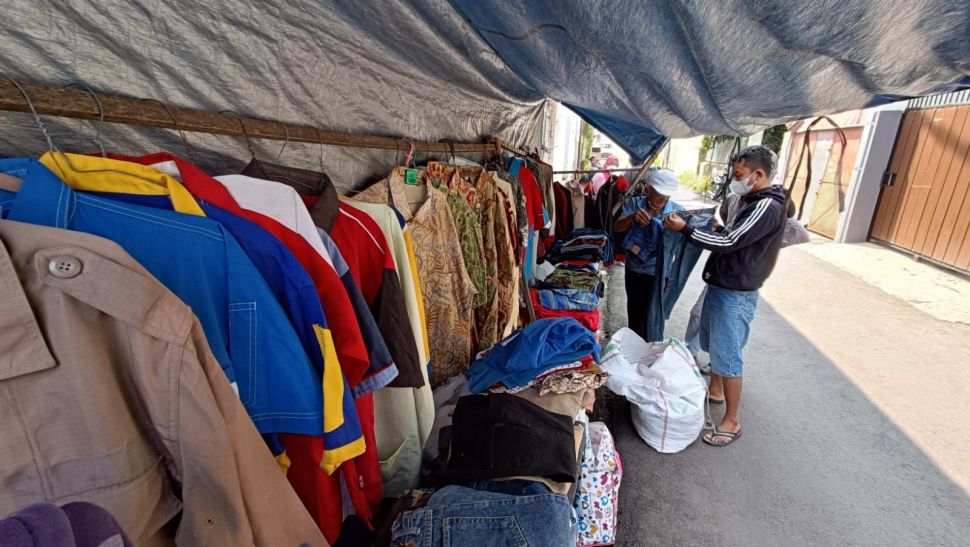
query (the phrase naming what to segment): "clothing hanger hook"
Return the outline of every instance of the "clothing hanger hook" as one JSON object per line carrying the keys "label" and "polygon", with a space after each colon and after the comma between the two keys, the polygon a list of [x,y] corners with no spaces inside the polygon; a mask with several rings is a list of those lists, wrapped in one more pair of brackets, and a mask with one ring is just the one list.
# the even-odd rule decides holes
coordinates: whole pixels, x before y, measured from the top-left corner
{"label": "clothing hanger hook", "polygon": [[402,139],[409,144],[409,150],[406,159],[404,167],[410,169],[411,163],[415,156],[415,145],[412,139],[406,137]]}
{"label": "clothing hanger hook", "polygon": [[165,103],[159,100],[151,98],[144,98],[143,101],[151,102],[159,104],[168,114],[171,119],[173,126],[173,128],[179,135],[185,148],[187,155],[191,162],[196,163],[193,151],[183,131],[179,126],[179,123],[171,108]]}
{"label": "clothing hanger hook", "polygon": [[244,124],[242,118],[235,112],[231,110],[224,110],[218,113],[223,114],[230,114],[236,119],[239,124],[246,142],[248,150],[250,151],[252,160],[256,160],[256,157],[252,143]]}
{"label": "clothing hanger hook", "polygon": [[10,77],[6,76],[9,81],[15,86],[24,98],[34,117],[36,123],[39,127],[48,144],[50,152],[61,152],[55,146],[46,126],[43,122],[29,96],[25,90],[17,81]]}
{"label": "clothing hanger hook", "polygon": [[286,147],[288,143],[290,138],[288,130],[288,124],[281,122],[284,132],[285,140],[277,156],[277,161],[280,161],[281,156]]}
{"label": "clothing hanger hook", "polygon": [[324,141],[322,133],[318,127],[313,127],[316,131],[318,138],[320,142],[320,151],[319,155],[320,163],[320,168],[321,172],[324,172]]}
{"label": "clothing hanger hook", "polygon": [[102,157],[108,157],[102,139],[102,132],[105,115],[102,103],[94,90],[85,84],[77,82],[73,82],[63,87],[68,88],[74,87],[84,90],[93,98],[98,110],[99,120],[96,131],[95,141],[101,152]]}
{"label": "clothing hanger hook", "polygon": [[439,143],[444,143],[448,145],[449,149],[452,159],[452,165],[457,166],[456,161],[454,146],[453,140],[443,138],[438,140]]}

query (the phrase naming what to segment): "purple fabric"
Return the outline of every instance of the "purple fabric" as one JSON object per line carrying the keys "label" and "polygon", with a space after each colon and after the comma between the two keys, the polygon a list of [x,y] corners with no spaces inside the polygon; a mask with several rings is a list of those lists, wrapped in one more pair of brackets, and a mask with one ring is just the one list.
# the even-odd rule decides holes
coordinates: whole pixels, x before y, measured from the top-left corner
{"label": "purple fabric", "polygon": [[72,547],[76,545],[70,521],[65,513],[55,505],[49,504],[36,504],[27,507],[11,515],[0,521],[0,545],[7,547]]}
{"label": "purple fabric", "polygon": [[45,503],[31,505],[5,518],[0,521],[0,546],[7,547],[100,547],[113,538],[118,538],[106,545],[117,546],[134,547],[112,515],[99,506],[85,502],[73,502],[60,507]]}
{"label": "purple fabric", "polygon": [[112,545],[123,545],[127,547],[134,547],[132,542],[128,539],[120,525],[108,511],[97,505],[86,502],[73,502],[62,506],[61,510],[66,514],[70,521],[76,547],[99,547],[114,536],[121,536]]}

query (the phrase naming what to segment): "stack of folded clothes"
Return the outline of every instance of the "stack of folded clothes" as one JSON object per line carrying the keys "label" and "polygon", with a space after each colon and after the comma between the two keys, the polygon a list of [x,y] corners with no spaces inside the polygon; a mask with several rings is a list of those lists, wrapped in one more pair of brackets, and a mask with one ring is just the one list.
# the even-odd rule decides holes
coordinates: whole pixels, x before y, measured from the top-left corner
{"label": "stack of folded clothes", "polygon": [[563,240],[556,242],[546,254],[546,260],[557,264],[564,261],[607,262],[612,261],[612,247],[607,233],[601,230],[589,229],[575,229]]}
{"label": "stack of folded clothes", "polygon": [[601,272],[600,262],[583,265],[573,265],[561,264],[551,273],[535,285],[539,289],[562,288],[570,288],[581,289],[602,296],[604,287]]}
{"label": "stack of folded clothes", "polygon": [[547,289],[531,289],[530,292],[537,319],[550,318],[572,317],[578,321],[584,326],[594,332],[598,330],[600,322],[599,302],[600,298],[596,293],[584,289],[570,288],[551,288]]}
{"label": "stack of folded clothes", "polygon": [[607,375],[596,364],[600,350],[594,334],[573,318],[537,320],[480,354],[465,375],[456,377],[435,391],[436,420],[424,452],[427,471],[424,481],[438,489],[427,495],[409,495],[407,509],[396,518],[391,529],[392,545],[438,545],[434,539],[447,537],[452,545],[492,544],[497,545],[576,545],[581,526],[575,508],[590,429],[584,412],[593,405],[593,390],[603,384]]}

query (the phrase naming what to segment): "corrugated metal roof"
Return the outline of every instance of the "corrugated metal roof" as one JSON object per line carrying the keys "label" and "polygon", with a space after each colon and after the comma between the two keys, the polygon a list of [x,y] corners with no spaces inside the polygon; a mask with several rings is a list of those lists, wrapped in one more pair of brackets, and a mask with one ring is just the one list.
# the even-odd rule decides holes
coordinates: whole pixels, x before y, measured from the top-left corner
{"label": "corrugated metal roof", "polygon": [[916,109],[935,108],[947,106],[953,106],[966,104],[970,104],[970,89],[960,91],[911,99],[908,103],[908,109]]}

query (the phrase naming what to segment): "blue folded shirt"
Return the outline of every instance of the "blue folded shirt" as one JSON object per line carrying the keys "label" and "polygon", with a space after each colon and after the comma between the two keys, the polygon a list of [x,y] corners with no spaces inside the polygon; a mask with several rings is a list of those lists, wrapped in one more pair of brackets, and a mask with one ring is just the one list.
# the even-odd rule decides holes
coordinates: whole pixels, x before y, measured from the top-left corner
{"label": "blue folded shirt", "polygon": [[598,362],[600,348],[593,333],[573,318],[539,319],[500,342],[475,361],[466,373],[471,393],[480,393],[499,383],[510,389],[524,386],[551,368],[577,361],[592,354]]}

